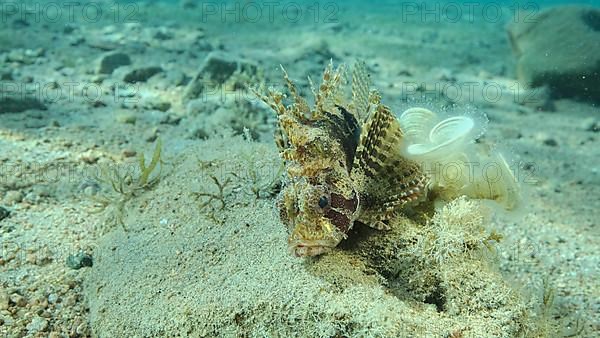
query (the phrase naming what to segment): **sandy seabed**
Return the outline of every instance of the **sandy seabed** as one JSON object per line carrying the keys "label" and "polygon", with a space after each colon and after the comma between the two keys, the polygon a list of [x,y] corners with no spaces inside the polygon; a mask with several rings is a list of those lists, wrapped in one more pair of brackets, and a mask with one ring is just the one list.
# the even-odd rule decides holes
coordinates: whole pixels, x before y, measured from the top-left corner
{"label": "sandy seabed", "polygon": [[[542,90],[529,91],[517,82],[514,61],[505,26],[511,14],[495,23],[478,14],[455,22],[431,22],[419,16],[399,17],[393,4],[320,6],[319,14],[304,7],[298,23],[280,15],[260,20],[209,14],[206,8],[154,2],[132,4],[100,2],[105,14],[93,20],[77,10],[55,22],[42,1],[38,21],[4,6],[0,26],[0,74],[2,103],[0,118],[0,335],[8,337],[44,337],[291,336],[355,337],[430,336],[596,336],[600,330],[599,234],[597,221],[600,193],[597,104],[567,99],[554,99]],[[306,93],[309,75],[317,80],[331,58],[335,64],[366,60],[374,85],[396,114],[413,105],[458,113],[485,114],[490,118],[485,140],[496,141],[514,164],[523,195],[520,207],[509,213],[497,209],[481,229],[504,235],[491,257],[462,256],[431,272],[424,259],[382,261],[366,253],[393,247],[397,254],[410,247],[410,240],[428,235],[409,220],[387,237],[357,228],[356,240],[317,260],[289,256],[284,228],[275,207],[279,161],[272,135],[275,117],[239,85],[255,80],[282,87],[280,63]],[[107,177],[139,175],[138,156],[143,152],[149,164],[158,139],[162,142],[161,164],[150,176],[151,183],[134,192],[115,193]],[[197,76],[209,56],[223,58],[245,72],[233,74],[223,63],[211,68],[212,79]],[[194,91],[192,84],[223,82],[218,89]],[[554,296],[551,306],[542,305],[549,292]]]}

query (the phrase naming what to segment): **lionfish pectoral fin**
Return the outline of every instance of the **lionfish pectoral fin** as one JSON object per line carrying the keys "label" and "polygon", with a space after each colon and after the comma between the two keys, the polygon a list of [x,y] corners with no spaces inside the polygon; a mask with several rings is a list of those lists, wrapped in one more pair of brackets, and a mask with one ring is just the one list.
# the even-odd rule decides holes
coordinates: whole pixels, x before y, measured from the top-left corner
{"label": "lionfish pectoral fin", "polygon": [[368,225],[376,228],[381,227],[380,223],[393,217],[405,204],[417,200],[425,191],[426,177],[418,163],[403,157],[401,153],[403,134],[398,121],[388,107],[379,104],[363,126],[351,173],[353,180],[359,184],[366,210],[362,217]]}

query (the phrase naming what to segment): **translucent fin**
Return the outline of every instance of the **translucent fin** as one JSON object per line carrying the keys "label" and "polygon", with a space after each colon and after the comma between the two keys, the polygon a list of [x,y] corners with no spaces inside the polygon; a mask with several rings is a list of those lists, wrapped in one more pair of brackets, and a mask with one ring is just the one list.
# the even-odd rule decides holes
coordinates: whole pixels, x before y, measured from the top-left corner
{"label": "translucent fin", "polygon": [[342,64],[334,70],[332,61],[330,61],[323,75],[322,82],[316,92],[315,103],[315,108],[313,112],[313,118],[319,118],[322,112],[329,111],[334,111],[336,102],[334,101],[338,96],[343,79],[343,76],[345,72],[345,68]]}
{"label": "translucent fin", "polygon": [[417,163],[403,157],[400,152],[402,144],[403,135],[398,122],[388,107],[380,104],[365,124],[362,130],[351,173],[353,181],[357,182],[365,210],[360,219],[373,227],[379,228],[383,227],[381,222],[394,216],[397,211],[407,203],[418,199],[425,194],[426,177]]}
{"label": "translucent fin", "polygon": [[303,117],[307,115],[311,111],[305,99],[300,96],[294,83],[290,79],[287,72],[283,66],[284,65],[280,65],[282,72],[283,72],[287,87],[294,100],[293,109],[292,107],[291,111]]}
{"label": "translucent fin", "polygon": [[370,78],[366,68],[366,65],[364,61],[358,61],[353,65],[352,80],[352,108],[353,112],[359,121],[365,121],[368,115],[370,86]]}

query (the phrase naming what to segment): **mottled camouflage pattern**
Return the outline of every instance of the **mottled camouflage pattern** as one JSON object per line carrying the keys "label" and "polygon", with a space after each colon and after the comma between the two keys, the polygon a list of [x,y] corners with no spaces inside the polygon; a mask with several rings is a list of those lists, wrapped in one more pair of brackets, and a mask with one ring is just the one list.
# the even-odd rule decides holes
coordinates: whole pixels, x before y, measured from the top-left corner
{"label": "mottled camouflage pattern", "polygon": [[387,221],[398,213],[406,203],[414,201],[424,195],[426,179],[417,164],[400,156],[402,132],[396,119],[390,109],[380,103],[379,96],[368,89],[368,79],[364,64],[358,63],[353,72],[352,102],[345,104],[340,91],[343,81],[344,67],[339,67],[334,71],[331,64],[326,68],[319,90],[313,89],[315,104],[312,110],[298,93],[284,69],[284,76],[294,103],[285,107],[282,94],[271,89],[267,96],[260,96],[277,113],[279,125],[276,142],[286,163],[287,179],[278,202],[281,219],[290,228],[289,247],[296,256],[313,256],[321,254],[338,245],[357,220],[378,229],[387,229]]}

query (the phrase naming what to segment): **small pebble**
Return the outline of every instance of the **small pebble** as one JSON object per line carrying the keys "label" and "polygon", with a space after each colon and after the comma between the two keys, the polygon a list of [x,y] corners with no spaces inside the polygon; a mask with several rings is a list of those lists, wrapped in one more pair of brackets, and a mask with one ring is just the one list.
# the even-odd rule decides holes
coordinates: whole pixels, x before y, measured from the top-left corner
{"label": "small pebble", "polygon": [[13,190],[7,192],[4,198],[4,202],[8,205],[13,205],[18,203],[22,201],[24,196],[22,192]]}
{"label": "small pebble", "polygon": [[549,138],[551,139],[547,139],[543,141],[544,144],[548,146],[554,147],[558,146],[558,142],[556,140]]}
{"label": "small pebble", "polygon": [[90,196],[96,195],[100,190],[100,188],[99,183],[94,180],[90,179],[87,179],[78,185],[78,190],[83,192],[85,195]]}
{"label": "small pebble", "polygon": [[70,255],[67,257],[66,264],[69,268],[77,270],[83,267],[91,267],[93,264],[93,257],[83,252],[79,252],[79,253]]}
{"label": "small pebble", "polygon": [[26,256],[26,262],[30,264],[34,264],[36,263],[37,257],[35,253],[28,253]]}
{"label": "small pebble", "polygon": [[182,118],[183,117],[179,116],[173,114],[169,114],[167,115],[161,119],[160,123],[162,124],[177,125],[181,122]]}
{"label": "small pebble", "polygon": [[129,149],[124,149],[122,153],[124,157],[126,157],[127,158],[136,156],[137,152],[135,150]]}
{"label": "small pebble", "polygon": [[69,307],[75,305],[75,304],[77,301],[77,296],[72,294],[66,297],[64,302],[65,306]]}
{"label": "small pebble", "polygon": [[34,318],[26,327],[29,332],[30,333],[34,333],[43,332],[47,330],[48,326],[48,321],[45,319],[41,317],[34,317]]}
{"label": "small pebble", "polygon": [[59,302],[60,301],[60,297],[55,293],[52,293],[48,295],[48,301],[50,304],[54,304]]}
{"label": "small pebble", "polygon": [[5,208],[1,206],[0,207],[0,221],[1,221],[6,218],[10,215],[10,211]]}
{"label": "small pebble", "polygon": [[69,34],[75,31],[77,27],[73,25],[67,24],[66,24],[63,29],[63,33],[65,34]]}
{"label": "small pebble", "polygon": [[0,80],[6,81],[5,80],[9,81],[14,79],[11,72],[9,71],[0,71]]}
{"label": "small pebble", "polygon": [[95,75],[91,77],[90,81],[96,84],[100,84],[108,77],[105,75]]}
{"label": "small pebble", "polygon": [[81,154],[80,158],[84,163],[89,164],[95,164],[99,159],[99,155],[94,152],[90,151],[86,151],[85,153]]}
{"label": "small pebble", "polygon": [[599,130],[600,132],[600,123],[596,120],[594,118],[591,118],[584,120],[582,126],[585,131],[597,133]]}
{"label": "small pebble", "polygon": [[117,117],[117,121],[124,124],[135,124],[137,119],[135,115],[134,114],[126,113],[118,116]]}
{"label": "small pebble", "polygon": [[95,196],[98,192],[100,190],[99,187],[89,185],[91,186],[87,186],[83,189],[83,193],[87,196]]}
{"label": "small pebble", "polygon": [[165,101],[162,101],[158,102],[154,102],[150,107],[150,108],[158,110],[162,112],[165,112],[171,108],[171,103]]}
{"label": "small pebble", "polygon": [[10,297],[10,301],[13,303],[18,307],[24,307],[27,303],[26,299],[22,296],[16,293],[13,293]]}
{"label": "small pebble", "polygon": [[0,290],[0,310],[7,310],[9,306],[9,303],[10,299],[8,294],[5,290],[1,289]]}
{"label": "small pebble", "polygon": [[122,66],[131,65],[131,59],[127,54],[119,52],[113,52],[115,53],[110,53],[103,55],[99,61],[97,72],[99,74],[110,74],[117,68]]}
{"label": "small pebble", "polygon": [[158,128],[155,127],[145,134],[144,138],[146,142],[153,142],[157,139],[158,135]]}

